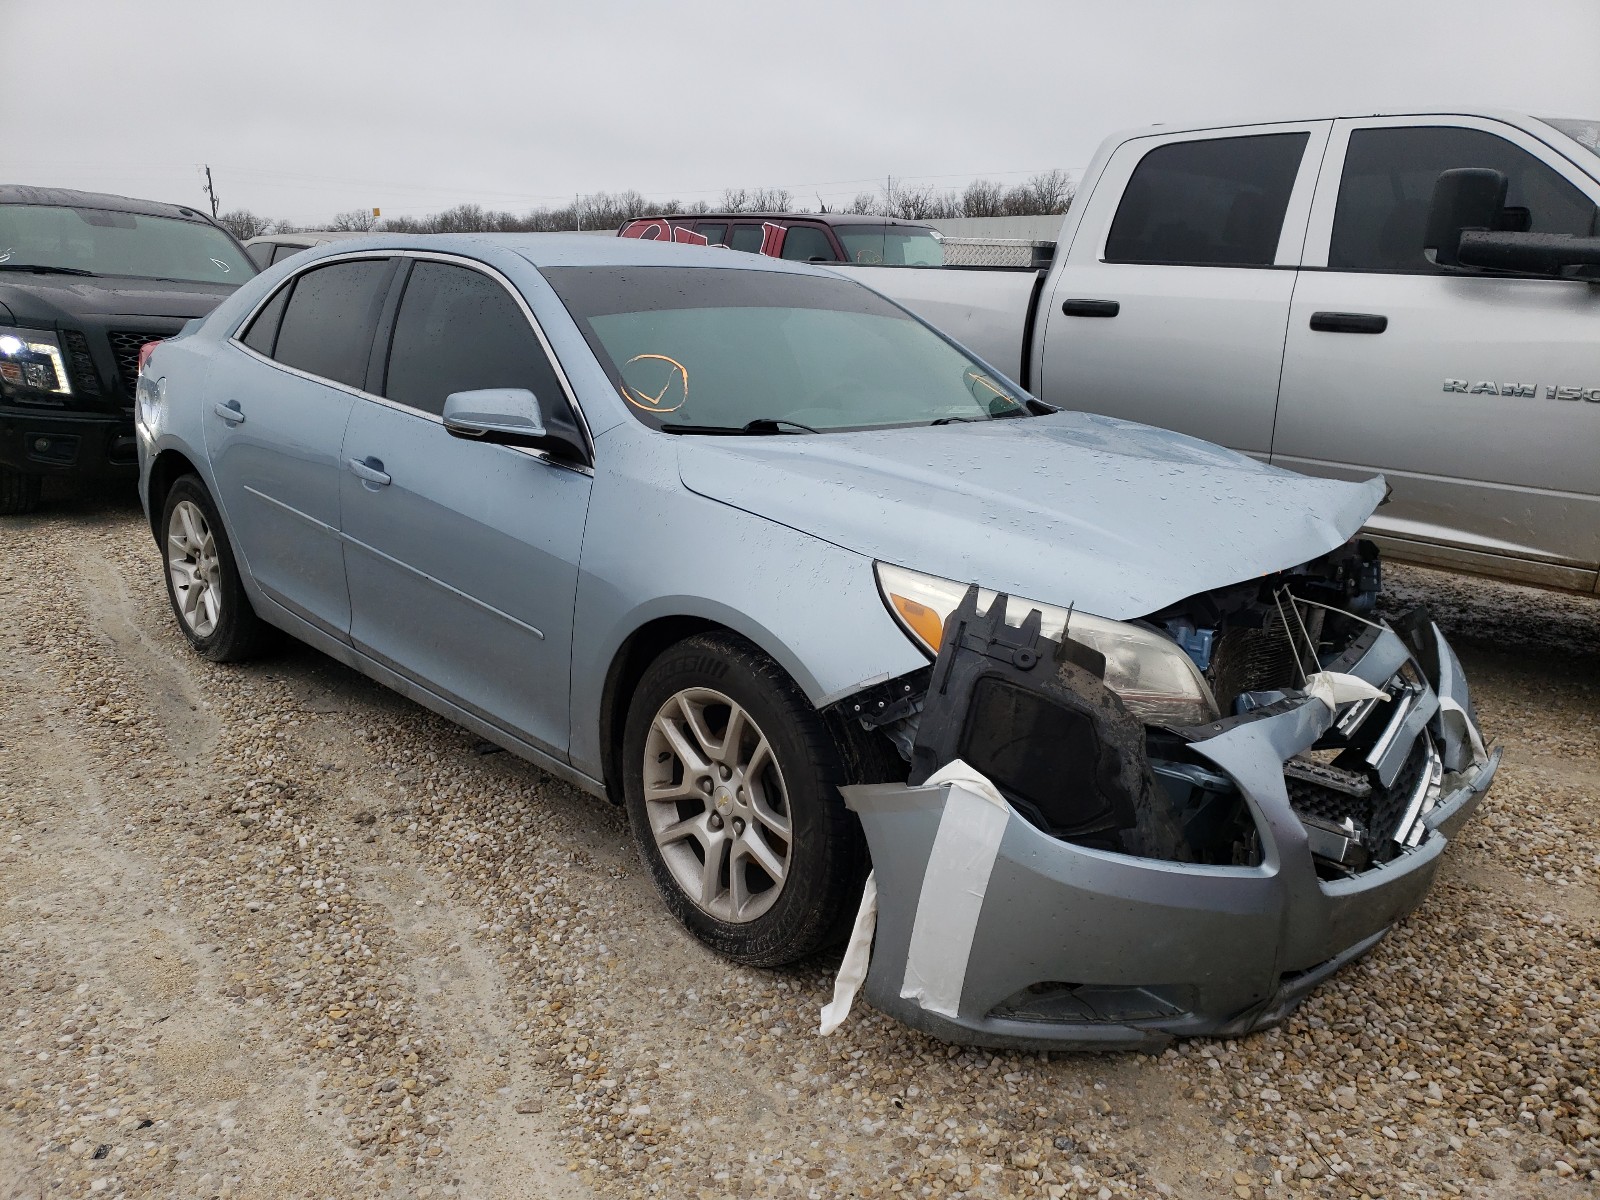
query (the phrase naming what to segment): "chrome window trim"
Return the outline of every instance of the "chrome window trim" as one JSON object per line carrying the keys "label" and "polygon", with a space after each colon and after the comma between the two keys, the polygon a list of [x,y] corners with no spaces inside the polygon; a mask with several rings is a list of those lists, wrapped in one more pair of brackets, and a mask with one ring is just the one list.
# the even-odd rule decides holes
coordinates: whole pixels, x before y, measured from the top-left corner
{"label": "chrome window trim", "polygon": [[[443,262],[478,271],[494,279],[514,300],[554,369],[565,398],[579,425],[592,464],[595,452],[594,436],[565,369],[531,308],[514,284],[495,267],[464,255],[446,252],[408,249],[377,250],[369,249],[332,254],[309,263],[289,276],[257,302],[229,335],[228,342],[255,359],[303,379],[339,389],[360,398],[443,425],[441,418],[351,386],[303,371],[261,354],[243,342],[238,334],[252,324],[257,315],[282,289],[290,286],[306,273],[337,262],[403,258]],[[523,447],[502,447],[564,467],[592,475],[592,465],[579,466],[552,459],[546,452]]]}

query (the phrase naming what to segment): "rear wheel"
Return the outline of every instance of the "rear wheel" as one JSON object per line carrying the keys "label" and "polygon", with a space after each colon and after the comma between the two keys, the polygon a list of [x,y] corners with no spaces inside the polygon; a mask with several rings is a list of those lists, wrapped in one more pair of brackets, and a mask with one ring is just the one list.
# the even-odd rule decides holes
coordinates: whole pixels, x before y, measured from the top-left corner
{"label": "rear wheel", "polygon": [[269,639],[269,627],[256,616],[245,594],[230,544],[213,501],[199,477],[190,473],[176,480],[166,496],[161,526],[168,595],[180,628],[193,647],[214,662],[235,662],[253,657],[263,649]]}
{"label": "rear wheel", "polygon": [[34,511],[40,498],[41,480],[39,476],[20,472],[8,467],[0,467],[0,515],[24,515]]}
{"label": "rear wheel", "polygon": [[624,732],[624,791],[636,845],[670,911],[703,942],[733,959],[768,967],[794,961],[845,935],[867,864],[864,839],[837,790],[848,779],[843,757],[820,717],[782,669],[744,640],[728,634],[704,634],[680,642],[648,668],[635,691]]}

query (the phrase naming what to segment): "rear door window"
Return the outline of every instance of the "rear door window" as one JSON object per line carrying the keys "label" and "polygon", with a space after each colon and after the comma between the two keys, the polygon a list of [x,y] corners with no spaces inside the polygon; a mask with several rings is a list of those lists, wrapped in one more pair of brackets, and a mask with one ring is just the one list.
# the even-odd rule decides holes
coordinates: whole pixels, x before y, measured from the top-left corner
{"label": "rear door window", "polygon": [[280,262],[307,247],[298,244],[280,243],[274,247],[272,259],[273,264]]}
{"label": "rear door window", "polygon": [[736,224],[732,226],[728,244],[732,249],[753,253],[759,253],[763,243],[763,226],[759,224]]}
{"label": "rear door window", "polygon": [[408,279],[397,315],[383,394],[392,401],[434,416],[442,415],[446,397],[455,392],[495,388],[527,389],[538,399],[547,421],[566,412],[565,397],[554,368],[524,313],[505,287],[480,271],[449,263],[418,261]]}
{"label": "rear door window", "polygon": [[1184,265],[1267,266],[1274,262],[1284,218],[1309,135],[1305,131],[1169,143],[1147,152],[1134,170],[1113,221],[1105,250],[1105,262]]}
{"label": "rear door window", "polygon": [[781,258],[803,262],[818,259],[825,261],[837,261],[837,256],[825,231],[815,226],[796,225],[788,227],[781,253]]}
{"label": "rear door window", "polygon": [[293,285],[286,284],[279,288],[272,298],[257,314],[241,341],[255,351],[269,358],[273,356],[280,323]]}
{"label": "rear door window", "polygon": [[1434,187],[1441,172],[1458,168],[1492,168],[1507,176],[1507,227],[1539,233],[1588,236],[1593,232],[1597,206],[1548,165],[1511,142],[1487,131],[1458,127],[1430,126],[1354,129],[1350,134],[1334,217],[1328,260],[1330,269],[1438,273],[1442,270],[1424,256],[1423,246]]}
{"label": "rear door window", "polygon": [[272,357],[279,362],[312,375],[357,388],[363,387],[372,343],[393,265],[389,259],[366,259],[335,263],[307,271],[297,277],[285,310]]}
{"label": "rear door window", "polygon": [[727,240],[728,227],[727,223],[702,223],[695,227],[696,231],[707,238],[709,244],[718,245],[726,244]]}

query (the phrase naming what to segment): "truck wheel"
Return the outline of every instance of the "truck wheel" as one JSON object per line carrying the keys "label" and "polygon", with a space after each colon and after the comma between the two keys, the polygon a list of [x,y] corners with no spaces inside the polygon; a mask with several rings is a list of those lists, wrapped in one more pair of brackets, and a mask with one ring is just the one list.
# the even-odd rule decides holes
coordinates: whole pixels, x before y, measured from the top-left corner
{"label": "truck wheel", "polygon": [[757,967],[793,962],[845,936],[858,899],[867,861],[864,837],[837,790],[848,778],[843,756],[819,715],[779,666],[741,638],[718,633],[693,636],[668,650],[645,671],[629,707],[623,739],[624,795],[638,850],[668,908],[695,936],[725,956]]}
{"label": "truck wheel", "polygon": [[6,467],[0,467],[0,515],[24,515],[34,511],[40,498],[41,480],[39,476],[22,473]]}
{"label": "truck wheel", "polygon": [[198,653],[215,662],[238,662],[257,655],[268,641],[269,627],[256,616],[245,594],[227,535],[215,505],[200,478],[192,473],[178,478],[167,494],[162,517],[162,547],[166,563],[167,592],[180,629]]}

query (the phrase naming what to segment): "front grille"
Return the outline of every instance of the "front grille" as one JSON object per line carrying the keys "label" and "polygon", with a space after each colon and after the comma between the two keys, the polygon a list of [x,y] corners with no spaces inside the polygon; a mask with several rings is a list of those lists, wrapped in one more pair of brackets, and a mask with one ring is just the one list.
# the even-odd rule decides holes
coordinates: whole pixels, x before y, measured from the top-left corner
{"label": "front grille", "polygon": [[126,398],[130,401],[134,399],[140,349],[149,342],[159,340],[162,335],[146,331],[129,331],[111,330],[108,335]]}
{"label": "front grille", "polygon": [[86,398],[96,398],[103,394],[87,338],[79,330],[68,330],[63,332],[63,346],[71,384],[75,392]]}
{"label": "front grille", "polygon": [[1375,862],[1388,861],[1397,851],[1398,826],[1429,765],[1429,740],[1419,736],[1392,786],[1385,789],[1367,774],[1318,761],[1305,756],[1296,756],[1285,762],[1285,784],[1291,806],[1299,814],[1338,824],[1350,819]]}

